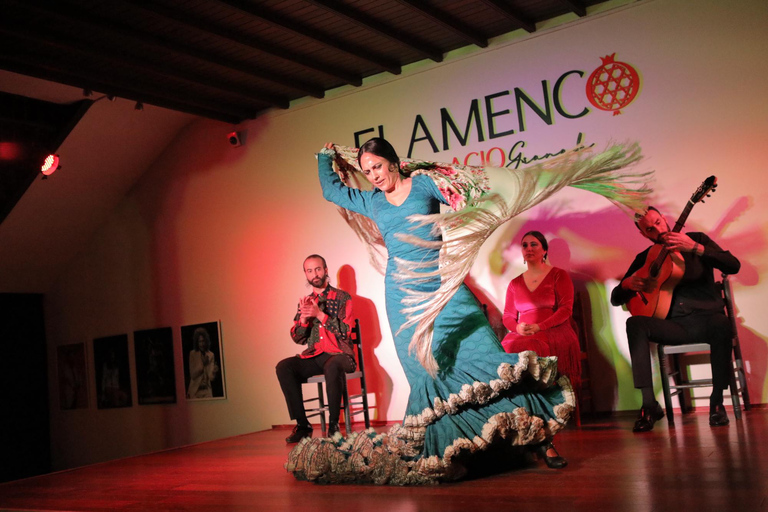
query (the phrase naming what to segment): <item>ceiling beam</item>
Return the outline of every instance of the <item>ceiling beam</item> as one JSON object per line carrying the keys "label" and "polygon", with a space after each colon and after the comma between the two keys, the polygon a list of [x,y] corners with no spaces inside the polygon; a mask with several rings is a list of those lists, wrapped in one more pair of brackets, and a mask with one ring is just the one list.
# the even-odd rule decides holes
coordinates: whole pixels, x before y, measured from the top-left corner
{"label": "ceiling beam", "polygon": [[283,17],[267,9],[243,0],[219,0],[219,2],[248,15],[262,20],[280,29],[302,37],[370,63],[384,70],[397,75],[401,73],[401,67],[398,63],[387,58],[364,50],[355,44],[336,39],[332,35],[324,33],[309,26]]}
{"label": "ceiling beam", "polygon": [[536,28],[535,23],[525,17],[507,4],[501,0],[480,0],[486,5],[492,8],[497,12],[524,30],[529,33],[535,32]]}
{"label": "ceiling beam", "polygon": [[580,17],[586,16],[586,7],[582,0],[559,0],[560,3],[565,6],[571,11],[578,15]]}
{"label": "ceiling beam", "polygon": [[127,90],[119,82],[110,80],[106,77],[102,80],[95,79],[77,72],[70,66],[64,71],[51,62],[45,62],[43,57],[36,57],[34,65],[28,63],[31,59],[20,56],[19,60],[0,57],[0,68],[21,74],[80,88],[93,90],[123,98],[132,101],[138,101],[160,107],[191,114],[232,124],[237,124],[246,119],[255,118],[257,114],[256,110],[248,112],[239,107],[230,106],[220,103],[213,104],[200,101],[186,96],[181,101],[178,94],[166,94],[154,88],[137,86]]}
{"label": "ceiling beam", "polygon": [[444,58],[441,50],[417,39],[416,37],[397,28],[365,14],[343,3],[333,0],[304,0],[305,2],[322,8],[338,17],[344,18],[369,31],[377,34],[399,44],[407,47],[436,62],[441,62]]}
{"label": "ceiling beam", "polygon": [[488,40],[480,33],[439,9],[432,6],[420,0],[396,0],[401,4],[419,13],[435,23],[453,32],[469,42],[483,48],[488,47]]}
{"label": "ceiling beam", "polygon": [[[153,3],[134,0],[124,0],[125,3],[136,9],[140,9],[174,22],[182,24],[226,40],[233,43],[277,57],[281,59],[344,81],[345,83],[358,86],[362,84],[362,78],[346,70],[336,68],[279,47],[241,32],[222,27],[196,17],[177,9],[170,9]],[[315,97],[322,98],[323,92],[317,93],[318,86],[314,86],[315,91],[309,94]]]}
{"label": "ceiling beam", "polygon": [[79,42],[67,37],[61,37],[39,27],[25,27],[24,20],[6,27],[0,27],[0,33],[6,33],[12,37],[61,49],[69,53],[75,53],[86,57],[109,61],[122,68],[130,68],[155,75],[161,78],[170,78],[188,83],[193,86],[202,86],[220,93],[225,93],[237,96],[242,100],[250,102],[256,99],[277,108],[287,109],[290,103],[288,98],[276,96],[257,88],[229,84],[225,82],[213,80],[208,76],[199,73],[187,71],[171,65],[160,66],[143,59],[131,56],[124,53],[110,52],[101,47]]}
{"label": "ceiling beam", "polygon": [[[231,59],[196,48],[191,48],[160,37],[128,28],[107,19],[98,17],[74,5],[64,4],[60,1],[52,4],[36,4],[37,0],[29,0],[24,4],[14,1],[20,7],[36,11],[45,15],[62,18],[65,23],[77,24],[86,32],[98,32],[106,35],[109,40],[116,34],[136,44],[154,46],[200,62],[225,68],[247,74],[257,78],[281,85],[295,88],[299,90],[306,89],[308,94],[321,98],[323,94],[322,88],[318,86],[305,85],[300,80],[275,74],[253,65]],[[306,66],[349,83],[362,83],[361,78],[349,75],[339,77],[333,70],[325,69],[316,62],[308,62]],[[37,20],[37,15],[31,17]]]}

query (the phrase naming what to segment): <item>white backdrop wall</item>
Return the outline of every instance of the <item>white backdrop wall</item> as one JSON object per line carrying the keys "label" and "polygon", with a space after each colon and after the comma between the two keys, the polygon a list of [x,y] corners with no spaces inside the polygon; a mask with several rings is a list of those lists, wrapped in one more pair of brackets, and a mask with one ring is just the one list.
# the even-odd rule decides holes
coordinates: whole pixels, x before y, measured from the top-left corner
{"label": "white backdrop wall", "polygon": [[[335,91],[325,99],[302,101],[287,111],[271,113],[239,126],[246,143],[234,149],[224,139],[232,127],[201,119],[184,130],[155,163],[47,295],[46,313],[50,350],[52,445],[56,469],[265,429],[290,422],[273,369],[278,360],[298,352],[287,334],[298,298],[307,291],[301,267],[304,256],[317,252],[326,256],[333,278],[354,294],[367,337],[377,420],[400,420],[409,389],[395,356],[383,303],[383,279],[368,263],[365,249],[320,192],[313,155],[327,140],[353,146],[355,132],[383,127],[384,134],[404,156],[408,153],[417,116],[423,121],[416,135],[424,138],[426,126],[440,148],[435,153],[426,139],[413,144],[414,158],[446,160],[470,158],[470,164],[491,150],[495,164],[515,146],[529,158],[576,145],[577,139],[601,149],[610,141],[639,141],[646,156],[639,169],[655,170],[654,203],[674,220],[700,181],[714,173],[722,183],[713,199],[693,210],[687,230],[704,230],[742,259],[743,267],[734,284],[753,401],[765,403],[768,322],[760,310],[766,291],[768,225],[762,204],[768,190],[765,175],[768,99],[763,91],[768,77],[767,5],[761,0],[742,0],[735,4],[710,0],[698,1],[694,11],[685,0],[652,0],[621,5],[596,16],[541,30],[530,36],[503,38],[484,51],[460,52],[441,64],[413,66],[400,77],[377,77],[361,88]],[[603,199],[582,191],[568,191],[505,225],[486,244],[470,276],[492,307],[502,308],[506,283],[523,269],[517,241],[522,230],[540,229],[552,240],[552,263],[567,268],[589,296],[594,344],[590,359],[597,410],[637,409],[640,399],[632,388],[621,310],[609,306],[605,297],[637,252],[646,247],[629,218]],[[96,410],[91,339],[162,326],[175,328],[178,403],[117,409]],[[221,320],[228,400],[188,403],[184,397],[179,325]],[[604,56],[613,54],[638,72],[640,93],[617,115],[597,109],[588,101],[585,82]],[[90,408],[68,411],[59,410],[54,346],[85,341],[88,350]],[[472,124],[465,146],[450,134],[450,149],[442,150],[441,109],[447,109],[462,132],[466,123],[476,99],[485,141]],[[514,99],[516,87],[545,109],[544,80],[548,91],[552,121],[549,125],[524,104],[525,128],[521,130]],[[491,95],[496,132],[515,131],[490,140],[486,100]],[[553,91],[559,78],[573,71],[562,83],[557,100],[571,119],[554,109]]]}

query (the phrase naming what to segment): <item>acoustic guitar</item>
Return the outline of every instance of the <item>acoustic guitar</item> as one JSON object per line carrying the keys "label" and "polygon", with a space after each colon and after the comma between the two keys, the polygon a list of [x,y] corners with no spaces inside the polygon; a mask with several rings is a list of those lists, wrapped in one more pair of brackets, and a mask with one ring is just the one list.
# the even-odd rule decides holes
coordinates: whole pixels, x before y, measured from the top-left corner
{"label": "acoustic guitar", "polygon": [[[661,242],[652,246],[646,258],[645,264],[634,275],[643,278],[655,278],[657,282],[657,288],[649,292],[637,292],[627,303],[628,310],[634,316],[645,316],[665,319],[670,309],[674,289],[684,274],[685,268],[684,261],[680,252],[671,252]],[[716,176],[709,176],[697,189],[691,197],[671,231],[680,233],[694,205],[710,195],[717,188],[717,180]]]}

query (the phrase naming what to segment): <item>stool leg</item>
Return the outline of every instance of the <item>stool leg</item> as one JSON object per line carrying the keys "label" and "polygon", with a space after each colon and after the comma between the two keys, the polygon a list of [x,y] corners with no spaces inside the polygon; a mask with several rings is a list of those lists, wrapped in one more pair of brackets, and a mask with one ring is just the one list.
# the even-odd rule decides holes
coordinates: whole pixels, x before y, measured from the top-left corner
{"label": "stool leg", "polygon": [[351,423],[351,409],[349,395],[346,380],[344,381],[342,391],[343,399],[343,403],[345,419],[345,431],[347,436],[351,435],[352,430]]}
{"label": "stool leg", "polygon": [[325,407],[324,392],[322,383],[317,382],[318,392],[318,397],[320,412],[321,431],[325,436],[326,430]]}
{"label": "stool leg", "polygon": [[731,398],[733,406],[735,418],[739,420],[742,416],[739,395],[739,391],[737,381],[736,370],[731,369],[730,378],[730,384]]}
{"label": "stool leg", "polygon": [[363,395],[362,397],[363,407],[363,412],[366,430],[370,428],[370,419],[368,402],[367,395],[367,390],[363,387],[362,391]]}
{"label": "stool leg", "polygon": [[667,358],[662,345],[659,345],[658,351],[660,372],[665,404],[666,414],[669,426],[674,426],[674,418],[672,406],[672,401],[669,384],[669,377],[667,367]]}

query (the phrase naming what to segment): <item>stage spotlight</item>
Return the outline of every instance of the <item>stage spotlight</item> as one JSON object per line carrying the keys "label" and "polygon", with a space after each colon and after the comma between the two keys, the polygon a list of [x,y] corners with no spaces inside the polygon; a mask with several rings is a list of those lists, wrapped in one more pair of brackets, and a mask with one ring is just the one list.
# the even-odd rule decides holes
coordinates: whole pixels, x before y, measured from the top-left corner
{"label": "stage spotlight", "polygon": [[137,101],[135,105],[134,109],[138,111],[143,111],[144,107],[142,102],[141,101]]}
{"label": "stage spotlight", "polygon": [[227,135],[228,141],[230,145],[234,147],[238,147],[242,145],[242,142],[241,137],[239,132],[235,131],[233,131]]}
{"label": "stage spotlight", "polygon": [[52,174],[61,167],[59,155],[51,154],[46,157],[44,162],[41,167],[41,171],[43,175],[43,179]]}

